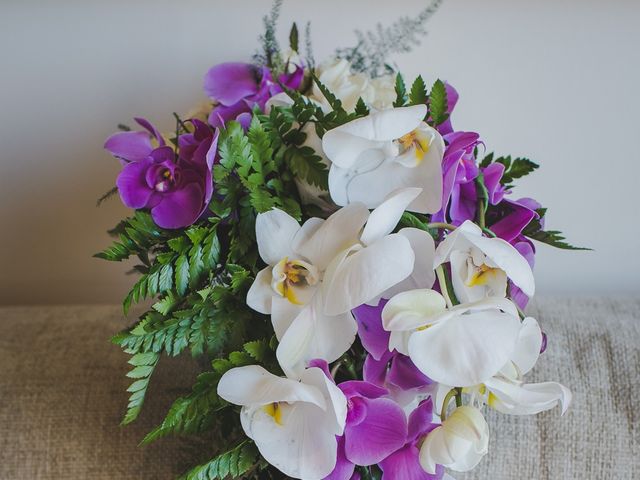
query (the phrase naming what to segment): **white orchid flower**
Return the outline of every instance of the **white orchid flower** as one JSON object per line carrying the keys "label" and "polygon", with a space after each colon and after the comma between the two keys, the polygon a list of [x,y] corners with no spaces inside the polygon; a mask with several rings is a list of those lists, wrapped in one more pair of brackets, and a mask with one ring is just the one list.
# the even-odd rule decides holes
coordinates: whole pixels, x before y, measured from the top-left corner
{"label": "white orchid flower", "polygon": [[389,193],[400,188],[409,187],[423,188],[421,194],[408,206],[408,210],[423,213],[434,213],[440,209],[442,193],[442,161],[445,145],[441,135],[423,121],[427,113],[426,104],[390,109],[372,113],[368,116],[357,119],[326,132],[322,140],[322,149],[332,163],[329,174],[329,189],[332,198],[337,205],[347,205],[354,202],[361,202],[371,209],[377,207]]}
{"label": "white orchid flower", "polygon": [[241,423],[245,432],[255,443],[264,459],[289,477],[308,480],[319,480],[327,476],[334,469],[337,458],[337,435],[343,435],[347,412],[347,399],[338,387],[327,378],[320,368],[309,368],[303,372],[300,381],[276,376],[256,365],[232,369],[223,375],[218,385],[218,395],[229,402],[241,406]]}
{"label": "white orchid flower", "polygon": [[442,384],[463,387],[475,386],[496,375],[513,356],[519,336],[521,325],[515,305],[504,298],[488,298],[478,302],[447,308],[443,296],[432,290],[418,289],[397,294],[387,303],[382,313],[383,328],[391,332],[389,347],[410,356],[417,368],[434,381]]}
{"label": "white orchid flower", "polygon": [[406,229],[396,234],[391,234],[406,207],[420,193],[420,189],[404,189],[395,193],[371,213],[363,204],[352,204],[339,210],[326,220],[312,218],[302,226],[285,212],[274,210],[258,215],[256,223],[256,234],[259,253],[268,266],[258,274],[248,293],[247,304],[255,310],[270,315],[279,342],[277,357],[286,374],[292,376],[301,371],[312,358],[323,358],[330,363],[340,357],[353,343],[358,328],[350,310],[381,295],[401,282],[413,283],[429,281],[429,274],[421,271],[428,266],[422,261],[416,262],[414,249],[428,244],[428,234]]}
{"label": "white orchid flower", "polygon": [[523,415],[536,414],[553,408],[557,405],[561,405],[561,414],[565,414],[572,400],[572,393],[568,388],[556,382],[547,382],[530,384],[524,383],[523,376],[530,371],[539,358],[542,341],[542,332],[536,320],[528,316],[523,321],[515,351],[510,361],[501,369],[499,373],[488,380],[480,387],[480,391],[486,395],[487,404],[496,410],[506,414]]}
{"label": "white orchid flower", "polygon": [[488,238],[482,235],[482,229],[470,221],[466,221],[452,233],[437,247],[434,268],[446,262],[451,262],[452,283],[455,295],[461,303],[474,302],[489,296],[506,297],[507,284],[508,278],[528,296],[533,297],[535,290],[535,284],[532,269],[524,257],[509,243],[499,238]]}
{"label": "white orchid flower", "polygon": [[[316,72],[321,83],[327,87],[342,103],[344,109],[349,112],[354,111],[357,103],[361,97],[368,106],[378,110],[390,108],[396,99],[394,75],[388,75],[373,79],[362,73],[352,73],[352,67],[349,61],[342,59],[336,59],[323,63],[318,67]],[[310,98],[323,106],[326,111],[330,111],[330,106],[318,87],[314,82]]]}
{"label": "white orchid flower", "polygon": [[465,472],[474,468],[488,451],[489,433],[488,424],[479,410],[469,406],[462,406],[453,411],[440,426],[431,431],[424,440],[420,449],[420,464],[425,471],[430,474],[436,474],[436,465],[442,465],[454,471]]}

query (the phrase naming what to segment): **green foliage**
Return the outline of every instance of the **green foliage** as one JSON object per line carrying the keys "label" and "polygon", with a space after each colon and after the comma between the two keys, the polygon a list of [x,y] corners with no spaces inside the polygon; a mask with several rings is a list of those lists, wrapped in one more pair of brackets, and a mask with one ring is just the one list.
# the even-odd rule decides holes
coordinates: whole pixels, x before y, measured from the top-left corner
{"label": "green foliage", "polygon": [[379,23],[374,30],[363,32],[356,29],[357,45],[353,47],[337,49],[336,54],[339,58],[344,58],[350,61],[355,71],[367,72],[374,78],[390,72],[390,55],[410,52],[415,46],[420,44],[420,38],[427,34],[425,24],[438,9],[444,0],[431,0],[427,6],[416,15],[408,16],[403,16],[386,28]]}
{"label": "green foliage", "polygon": [[505,168],[505,171],[500,182],[504,185],[510,185],[514,180],[525,176],[531,173],[537,169],[539,165],[526,158],[516,158],[512,159],[510,156],[496,158],[495,162],[503,164]]}
{"label": "green foliage", "polygon": [[222,480],[228,478],[236,478],[246,473],[255,466],[260,457],[258,451],[253,442],[247,440],[242,442],[231,450],[217,456],[208,462],[193,469],[182,477],[181,480]]}
{"label": "green foliage", "polygon": [[396,74],[395,89],[396,95],[396,99],[394,103],[394,107],[400,107],[405,105],[408,99],[407,95],[406,86],[404,79],[400,72]]}
{"label": "green foliage", "polygon": [[578,247],[569,244],[564,236],[560,231],[552,230],[547,231],[543,230],[541,221],[546,213],[546,209],[542,208],[536,211],[541,218],[532,220],[526,228],[524,229],[523,234],[527,237],[557,248],[567,250],[591,250],[590,248]]}
{"label": "green foliage", "polygon": [[121,424],[128,424],[134,421],[138,416],[142,408],[151,376],[154,371],[159,359],[159,355],[151,352],[139,353],[132,356],[128,363],[134,367],[127,373],[127,377],[134,379],[134,381],[126,391],[131,392],[126,414]]}
{"label": "green foliage", "polygon": [[107,249],[94,255],[94,257],[104,259],[110,261],[122,261],[127,259],[132,256],[141,255],[146,255],[149,249],[155,245],[163,241],[167,236],[167,232],[163,230],[154,223],[150,214],[143,211],[136,211],[133,217],[128,218],[122,222],[109,233],[118,236],[119,240],[115,242]]}
{"label": "green foliage", "polygon": [[299,34],[297,26],[298,25],[294,22],[290,31],[289,37],[289,41],[290,49],[294,52],[298,52],[299,50]]}
{"label": "green foliage", "polygon": [[439,125],[446,121],[448,117],[448,113],[447,112],[448,108],[446,88],[444,83],[438,79],[432,87],[429,97],[429,108],[431,120],[434,125]]}
{"label": "green foliage", "polygon": [[207,429],[218,419],[220,410],[230,406],[217,395],[217,386],[221,377],[232,368],[250,365],[259,362],[270,367],[270,371],[277,371],[277,363],[273,346],[264,339],[245,343],[242,350],[232,352],[225,358],[215,359],[212,363],[212,371],[206,372],[199,375],[191,393],[187,396],[178,398],[170,408],[163,422],[146,436],[142,443],[149,443],[169,434],[177,434],[196,433]]}
{"label": "green foliage", "polygon": [[419,75],[415,80],[412,85],[409,95],[409,105],[422,105],[426,104],[428,99],[428,95],[426,85],[421,75]]}
{"label": "green foliage", "polygon": [[269,14],[263,17],[264,32],[258,38],[259,43],[262,47],[262,51],[257,53],[253,57],[254,63],[267,66],[277,71],[282,71],[283,67],[283,62],[279,44],[277,37],[277,26],[280,15],[283,0],[274,0]]}

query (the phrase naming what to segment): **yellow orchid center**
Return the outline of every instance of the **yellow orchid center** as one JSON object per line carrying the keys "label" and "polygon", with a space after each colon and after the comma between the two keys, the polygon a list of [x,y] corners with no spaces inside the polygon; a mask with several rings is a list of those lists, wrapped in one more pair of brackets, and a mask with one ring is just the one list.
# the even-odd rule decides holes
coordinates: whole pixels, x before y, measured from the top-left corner
{"label": "yellow orchid center", "polygon": [[479,286],[485,285],[500,272],[500,269],[487,266],[485,263],[480,266],[475,268],[473,274],[468,278],[466,282],[466,286],[470,287]]}
{"label": "yellow orchid center", "polygon": [[421,162],[428,151],[430,147],[430,137],[423,132],[416,129],[401,137],[398,140],[404,151],[414,148],[417,163]]}
{"label": "yellow orchid center", "polygon": [[273,402],[263,407],[263,411],[273,418],[276,424],[281,426],[283,425],[282,420],[282,409],[279,402]]}
{"label": "yellow orchid center", "polygon": [[301,260],[290,260],[286,257],[274,266],[272,288],[281,296],[285,298],[295,305],[304,305],[304,301],[300,298],[300,294],[308,287],[318,283],[318,273],[317,268],[310,264]]}

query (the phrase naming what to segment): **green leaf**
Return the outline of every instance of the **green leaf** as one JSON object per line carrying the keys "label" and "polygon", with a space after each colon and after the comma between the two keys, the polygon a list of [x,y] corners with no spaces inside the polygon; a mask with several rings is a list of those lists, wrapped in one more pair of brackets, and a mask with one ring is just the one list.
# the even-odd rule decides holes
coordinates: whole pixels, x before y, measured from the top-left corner
{"label": "green leaf", "polygon": [[539,209],[537,211],[541,218],[532,220],[526,228],[524,229],[523,234],[527,237],[560,249],[569,250],[578,250],[588,251],[593,249],[582,247],[577,247],[572,245],[565,241],[566,239],[562,233],[556,230],[544,231],[540,221],[546,212],[546,209]]}
{"label": "green leaf", "polygon": [[318,78],[313,74],[313,79],[317,86],[320,91],[327,101],[328,103],[335,112],[345,112],[343,108],[342,103]]}
{"label": "green leaf", "polygon": [[268,356],[272,353],[272,349],[270,348],[269,341],[264,339],[250,342],[244,344],[244,348],[247,353],[257,361],[263,363],[267,360]]}
{"label": "green leaf", "polygon": [[494,155],[492,151],[491,153],[487,154],[484,158],[480,163],[480,167],[482,168],[486,168],[487,167],[492,163],[493,163],[493,159]]}
{"label": "green leaf", "polygon": [[496,159],[496,162],[501,163],[505,166],[505,171],[500,182],[504,185],[509,185],[514,180],[525,176],[539,168],[539,165],[526,158],[518,158],[512,159],[510,157],[503,157]]}
{"label": "green leaf", "polygon": [[170,264],[166,264],[160,269],[160,273],[158,285],[158,290],[162,292],[163,291],[168,291],[172,289],[173,285],[173,266]]}
{"label": "green leaf", "polygon": [[409,105],[419,105],[426,104],[428,99],[426,85],[421,75],[419,75],[415,80],[412,85],[411,90],[409,94]]}
{"label": "green leaf", "polygon": [[160,355],[152,353],[142,353],[131,356],[133,357],[128,362],[135,367],[126,376],[137,379],[130,386],[127,391],[131,393],[125,416],[121,424],[128,424],[134,421],[138,416],[142,408],[145,398],[150,378],[154,371]]}
{"label": "green leaf", "polygon": [[183,254],[179,256],[176,262],[175,267],[175,281],[176,289],[179,295],[184,295],[186,291],[189,284],[189,262],[187,256]]}
{"label": "green leaf", "polygon": [[429,108],[431,119],[434,125],[439,125],[448,119],[448,113],[447,96],[445,84],[441,80],[437,80],[432,87],[429,97]]}
{"label": "green leaf", "polygon": [[258,451],[253,442],[247,440],[230,450],[216,457],[208,462],[193,469],[184,475],[180,480],[222,480],[228,478],[237,478],[248,471],[259,461],[260,457]]}
{"label": "green leaf", "polygon": [[290,47],[293,52],[298,52],[299,50],[299,34],[297,26],[295,22],[294,22],[291,29],[289,37],[289,43]]}
{"label": "green leaf", "polygon": [[357,117],[366,116],[370,113],[369,109],[362,98],[363,97],[360,97],[357,102],[355,108],[355,113]]}
{"label": "green leaf", "polygon": [[290,146],[285,153],[285,159],[293,174],[300,178],[305,180],[312,185],[316,186],[326,191],[328,190],[328,169],[321,157],[317,155],[313,149],[309,147],[299,147]]}
{"label": "green leaf", "polygon": [[396,78],[395,85],[396,99],[394,103],[394,107],[401,107],[405,105],[407,101],[407,97],[406,86],[403,76],[399,73],[397,73]]}

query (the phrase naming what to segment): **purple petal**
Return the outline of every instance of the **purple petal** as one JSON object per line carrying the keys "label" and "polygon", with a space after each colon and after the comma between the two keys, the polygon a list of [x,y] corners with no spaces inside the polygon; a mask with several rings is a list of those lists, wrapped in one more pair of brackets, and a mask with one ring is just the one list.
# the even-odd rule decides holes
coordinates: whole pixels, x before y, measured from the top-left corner
{"label": "purple petal", "polygon": [[352,310],[352,312],[358,324],[358,334],[364,347],[376,360],[380,360],[383,354],[388,351],[390,332],[384,330],[382,324],[381,313],[388,300],[382,299],[376,307],[364,304]]}
{"label": "purple petal", "polygon": [[153,148],[149,136],[146,132],[120,132],[110,136],[104,144],[104,148],[114,156],[120,158],[130,161],[139,161],[149,156]]}
{"label": "purple petal", "polygon": [[163,228],[172,229],[181,228],[189,226],[195,222],[201,214],[204,195],[202,188],[196,183],[190,183],[182,188],[169,193],[163,196],[162,201],[156,206],[151,211],[153,218],[157,225]]}
{"label": "purple petal", "polygon": [[386,389],[366,381],[361,381],[355,380],[353,381],[347,381],[338,385],[347,398],[358,396],[364,397],[370,399],[378,398],[386,395],[390,392]]}
{"label": "purple petal", "polygon": [[408,427],[408,441],[413,442],[424,436],[439,425],[432,422],[433,416],[433,403],[430,397],[420,403],[409,416]]}
{"label": "purple petal", "polygon": [[510,206],[512,211],[502,219],[490,226],[490,229],[499,237],[509,242],[511,242],[521,234],[524,229],[538,214],[534,211],[517,202],[510,201],[505,199],[504,202]]}
{"label": "purple petal", "polygon": [[286,73],[282,74],[279,78],[280,82],[289,88],[289,89],[296,90],[300,87],[304,77],[304,67],[296,65],[296,69],[291,73]]}
{"label": "purple petal", "polygon": [[146,129],[149,133],[155,137],[158,142],[159,146],[165,146],[165,141],[158,129],[147,120],[141,117],[135,117],[134,120],[141,126]]}
{"label": "purple petal", "polygon": [[124,166],[117,179],[116,184],[123,202],[128,207],[134,209],[141,209],[147,206],[153,191],[148,186],[145,178],[147,170],[153,163],[148,159],[137,162],[132,162]]}
{"label": "purple petal", "polygon": [[454,185],[451,193],[449,214],[452,222],[457,225],[463,223],[467,220],[473,220],[476,215],[477,200],[476,185],[472,180],[471,182]]}
{"label": "purple petal", "polygon": [[503,200],[505,190],[500,181],[504,172],[504,165],[500,163],[495,162],[483,169],[484,182],[488,192],[489,200],[489,204],[496,205]]}
{"label": "purple petal", "polygon": [[313,359],[308,362],[308,368],[320,368],[323,372],[327,378],[333,381],[333,378],[329,369],[329,366],[325,359]]}
{"label": "purple petal", "polygon": [[367,416],[368,406],[367,399],[361,397],[355,396],[357,397],[349,398],[347,403],[348,409],[346,421],[347,425],[356,426],[363,422]]}
{"label": "purple petal", "polygon": [[324,480],[353,480],[355,465],[346,458],[345,453],[345,443],[344,436],[336,437],[338,442],[336,467]]}
{"label": "purple petal", "polygon": [[256,93],[258,90],[258,84],[257,71],[254,65],[244,63],[230,62],[217,65],[211,68],[207,73],[204,80],[204,89],[207,95],[223,105],[228,106],[235,104],[244,98]]}
{"label": "purple petal", "polygon": [[392,362],[387,377],[387,381],[397,386],[403,390],[409,390],[430,385],[434,382],[418,370],[409,357],[397,353]]}
{"label": "purple petal", "polygon": [[364,400],[367,404],[367,417],[357,425],[348,424],[345,428],[345,452],[348,459],[358,465],[366,466],[378,463],[404,444],[407,436],[407,424],[404,412],[396,403],[388,399],[379,398],[372,400]]}
{"label": "purple petal", "polygon": [[208,119],[210,125],[217,128],[223,128],[227,122],[235,120],[244,113],[248,113],[251,111],[251,107],[243,100],[229,106],[219,105],[213,108]]}
{"label": "purple petal", "polygon": [[369,382],[379,386],[384,386],[386,378],[388,363],[390,359],[395,355],[390,352],[386,352],[378,361],[371,355],[367,355],[363,367],[363,379],[367,382]]}
{"label": "purple petal", "polygon": [[379,465],[383,472],[382,480],[440,480],[444,474],[444,468],[438,464],[435,475],[428,474],[422,468],[419,462],[419,448],[414,444],[409,444],[395,452],[379,463]]}

